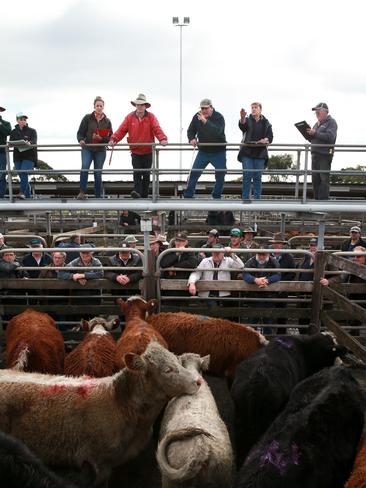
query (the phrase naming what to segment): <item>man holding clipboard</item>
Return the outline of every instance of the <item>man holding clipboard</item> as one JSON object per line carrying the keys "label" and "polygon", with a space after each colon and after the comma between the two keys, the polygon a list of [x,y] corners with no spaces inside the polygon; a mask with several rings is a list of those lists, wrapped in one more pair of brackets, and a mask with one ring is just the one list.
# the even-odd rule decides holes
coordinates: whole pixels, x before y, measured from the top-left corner
{"label": "man holding clipboard", "polygon": [[[312,128],[304,126],[305,122],[302,122],[295,125],[305,138],[310,141],[312,145],[311,149],[312,161],[312,171],[320,171],[312,174],[312,180],[315,200],[329,200],[329,185],[331,165],[334,153],[334,146],[337,136],[337,123],[329,114],[328,104],[322,102],[312,108],[317,118],[317,122]],[[329,144],[333,146],[323,146]]]}

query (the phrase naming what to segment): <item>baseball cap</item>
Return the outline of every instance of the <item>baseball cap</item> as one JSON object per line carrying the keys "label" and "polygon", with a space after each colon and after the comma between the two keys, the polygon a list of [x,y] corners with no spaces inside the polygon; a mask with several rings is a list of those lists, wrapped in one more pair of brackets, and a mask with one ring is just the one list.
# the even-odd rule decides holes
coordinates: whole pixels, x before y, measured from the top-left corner
{"label": "baseball cap", "polygon": [[230,230],[230,236],[237,237],[241,237],[242,235],[242,233],[240,229],[238,228],[234,228]]}
{"label": "baseball cap", "polygon": [[221,249],[219,250],[224,251],[224,246],[221,244],[216,244],[212,246],[212,249]]}
{"label": "baseball cap", "polygon": [[201,100],[200,105],[201,108],[204,107],[212,106],[212,103],[211,99],[205,98]]}
{"label": "baseball cap", "polygon": [[328,110],[328,105],[326,103],[322,102],[320,103],[319,103],[314,107],[312,108],[313,112],[315,110],[325,109],[323,110]]}
{"label": "baseball cap", "polygon": [[31,247],[40,247],[42,246],[42,242],[38,239],[36,238],[34,238],[30,240],[29,245]]}
{"label": "baseball cap", "polygon": [[212,229],[206,234],[211,235],[213,235],[215,237],[219,237],[219,231],[216,229]]}
{"label": "baseball cap", "polygon": [[361,230],[359,226],[353,226],[352,228],[351,226],[350,232],[354,232],[361,233]]}
{"label": "baseball cap", "polygon": [[[122,248],[128,248],[130,247],[128,243],[124,241],[125,242],[121,242],[119,247]],[[119,251],[122,252],[124,251]]]}
{"label": "baseball cap", "polygon": [[[87,243],[83,244],[80,244],[79,248],[77,249],[82,249],[95,247],[94,244],[90,243],[89,244]],[[85,251],[80,251],[83,252]],[[94,251],[89,251],[92,252]],[[87,250],[86,252],[88,252]]]}
{"label": "baseball cap", "polygon": [[176,234],[175,239],[175,240],[179,240],[183,241],[188,240],[188,238],[187,234],[183,233],[184,232],[180,232]]}
{"label": "baseball cap", "polygon": [[318,241],[317,238],[311,238],[309,242],[309,246],[312,245],[318,245]]}
{"label": "baseball cap", "polygon": [[25,113],[21,112],[18,112],[16,115],[16,119],[24,118],[28,118],[28,117]]}

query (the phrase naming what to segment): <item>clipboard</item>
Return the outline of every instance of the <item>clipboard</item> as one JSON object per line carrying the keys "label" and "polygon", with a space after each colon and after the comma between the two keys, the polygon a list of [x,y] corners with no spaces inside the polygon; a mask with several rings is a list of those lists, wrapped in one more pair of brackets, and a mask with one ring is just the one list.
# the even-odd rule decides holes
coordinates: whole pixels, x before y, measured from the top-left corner
{"label": "clipboard", "polygon": [[30,147],[30,143],[24,140],[10,140],[12,141],[8,141],[8,145],[11,146],[13,146],[15,148],[20,152],[29,151],[27,150],[33,149]]}
{"label": "clipboard", "polygon": [[307,134],[307,129],[309,129],[311,128],[309,124],[305,121],[301,121],[294,124],[295,126],[303,136],[306,140],[311,141],[311,137],[310,139],[308,132]]}

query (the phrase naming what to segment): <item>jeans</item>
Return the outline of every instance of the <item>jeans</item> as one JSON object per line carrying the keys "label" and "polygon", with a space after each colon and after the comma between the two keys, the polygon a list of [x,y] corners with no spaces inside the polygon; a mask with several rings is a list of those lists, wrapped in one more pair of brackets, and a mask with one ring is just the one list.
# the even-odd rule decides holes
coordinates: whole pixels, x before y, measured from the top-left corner
{"label": "jeans", "polygon": [[[20,193],[22,193],[27,198],[31,198],[31,189],[29,184],[28,177],[29,173],[19,173],[20,183]],[[20,161],[14,161],[14,166],[17,171],[22,170],[33,170],[34,168],[34,162],[29,160],[22,160]]]}
{"label": "jeans", "polygon": [[148,198],[150,179],[150,171],[136,171],[142,169],[151,169],[152,163],[152,153],[142,154],[135,154],[131,153],[132,161],[132,166],[134,170],[133,175],[134,187],[134,191],[138,192],[142,198]]}
{"label": "jeans", "polygon": [[223,189],[226,170],[226,151],[212,152],[206,152],[199,150],[191,170],[187,187],[184,193],[184,198],[192,198],[195,192],[197,182],[206,166],[210,163],[215,167],[215,177],[216,183],[212,192],[212,197],[215,199],[220,199]]}
{"label": "jeans", "polygon": [[314,196],[315,200],[329,200],[329,182],[330,176],[329,172],[331,168],[331,164],[333,156],[331,155],[326,155],[316,154],[312,153],[312,170],[317,170],[326,171],[323,173],[312,173],[312,180]]}
{"label": "jeans", "polygon": [[[92,162],[94,162],[94,190],[96,198],[101,198],[102,194],[102,169],[105,161],[106,155],[106,151],[91,151],[85,148],[81,149],[82,166],[82,170],[89,170]],[[88,180],[89,175],[87,171],[81,171],[80,176],[80,189],[84,192],[86,192]]]}
{"label": "jeans", "polygon": [[[249,199],[251,195],[251,186],[253,182],[253,195],[254,199],[260,199],[262,190],[262,172],[264,168],[265,159],[259,159],[243,156],[241,159],[243,170],[243,175],[242,198],[245,200]],[[257,170],[259,171],[252,171]]]}
{"label": "jeans", "polygon": [[[6,191],[6,173],[0,173],[0,198],[4,198]],[[0,152],[0,171],[2,171],[6,170],[6,156],[5,152]]]}

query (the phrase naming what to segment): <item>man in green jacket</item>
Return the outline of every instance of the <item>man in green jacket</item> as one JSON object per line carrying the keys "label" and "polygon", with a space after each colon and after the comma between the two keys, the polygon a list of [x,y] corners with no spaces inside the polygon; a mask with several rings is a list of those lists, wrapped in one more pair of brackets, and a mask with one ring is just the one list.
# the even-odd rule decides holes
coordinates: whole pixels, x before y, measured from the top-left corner
{"label": "man in green jacket", "polygon": [[[6,157],[5,148],[0,147],[0,198],[4,198],[6,191],[6,173],[4,172],[6,169]],[[3,119],[0,114],[0,146],[7,144],[7,138],[11,132],[11,124]],[[6,110],[4,107],[0,106],[0,113]]]}

